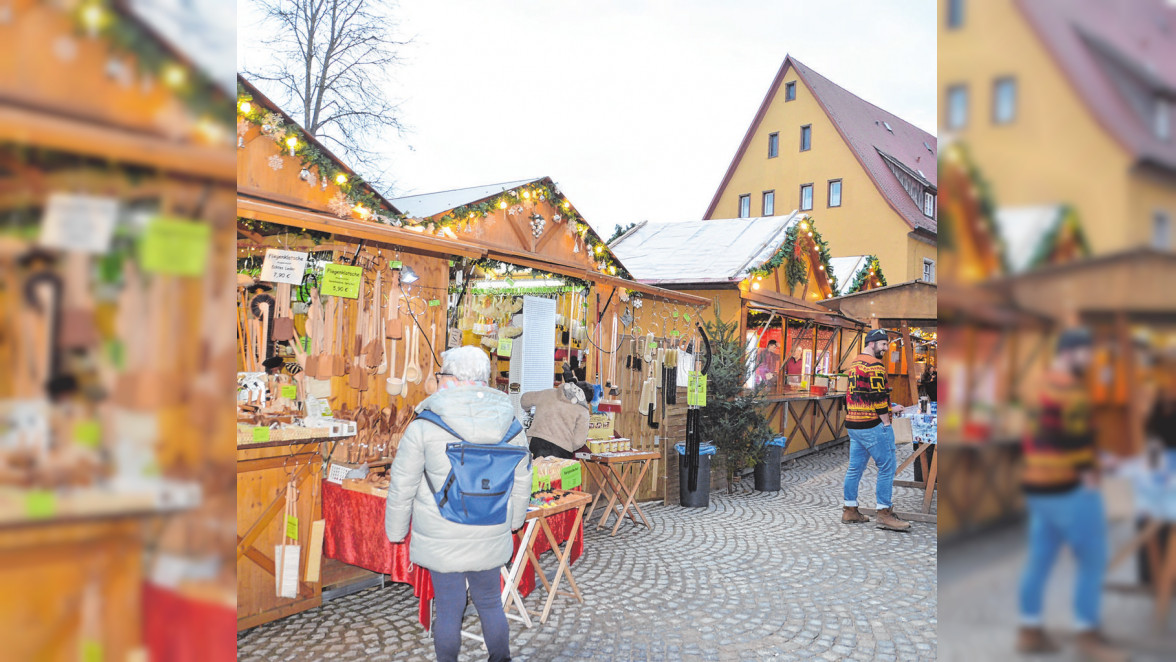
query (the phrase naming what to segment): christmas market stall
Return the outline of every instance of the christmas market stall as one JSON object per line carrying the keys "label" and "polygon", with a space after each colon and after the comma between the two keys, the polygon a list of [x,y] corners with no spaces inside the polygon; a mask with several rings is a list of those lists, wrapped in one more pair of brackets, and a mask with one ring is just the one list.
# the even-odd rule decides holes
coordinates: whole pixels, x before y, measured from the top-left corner
{"label": "christmas market stall", "polygon": [[[238,530],[239,628],[247,628],[316,606],[326,599],[388,581],[411,584],[420,601],[420,621],[428,627],[432,589],[427,571],[409,563],[407,544],[386,541],[383,522],[388,469],[416,405],[436,390],[441,353],[447,348],[476,344],[491,357],[494,386],[513,396],[523,420],[522,394],[554,387],[567,370],[600,388],[600,411],[592,427],[602,438],[589,451],[634,453],[651,436],[624,421],[623,412],[640,404],[638,390],[617,387],[623,375],[615,360],[620,330],[657,311],[694,311],[706,301],[625,280],[627,272],[549,177],[386,200],[247,82],[239,78],[238,118]],[[515,542],[520,551],[510,573],[511,603],[517,607],[536,583],[533,561],[550,547],[566,572],[582,551],[581,521],[585,505],[563,508],[576,497],[541,498],[554,490],[593,491],[577,460],[536,462],[537,504],[560,507],[538,510],[542,536],[532,527]],[[541,620],[545,620],[557,589],[551,587]],[[650,362],[650,375],[666,361]]]}
{"label": "christmas market stall", "polygon": [[[866,325],[827,311],[816,303],[833,297],[836,285],[827,248],[810,216],[794,213],[788,216],[667,223],[640,223],[610,244],[640,282],[701,296],[713,303],[708,317],[738,324],[738,337],[745,339],[753,362],[748,387],[763,385],[767,401],[767,416],[776,434],[787,439],[785,454],[794,456],[846,438],[844,427],[844,392],[848,384],[836,374]],[[723,472],[716,473],[712,480],[721,481]]]}
{"label": "christmas market stall", "polygon": [[233,519],[232,449],[226,442],[232,425],[230,382],[219,383],[232,361],[232,342],[222,332],[233,318],[227,267],[218,274],[212,256],[228,254],[232,239],[233,154],[230,141],[232,98],[120,3],[87,5],[18,0],[5,5],[0,37],[8,56],[0,59],[0,351],[0,515],[0,624],[5,659],[164,659],[178,647],[203,660],[235,660],[233,569],[221,552],[230,544]]}

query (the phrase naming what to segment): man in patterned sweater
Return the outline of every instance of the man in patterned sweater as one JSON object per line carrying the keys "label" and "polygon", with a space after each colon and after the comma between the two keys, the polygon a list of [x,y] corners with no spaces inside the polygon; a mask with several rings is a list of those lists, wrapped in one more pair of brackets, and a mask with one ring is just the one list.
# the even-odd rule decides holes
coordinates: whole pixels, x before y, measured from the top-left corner
{"label": "man in patterned sweater", "polygon": [[[848,370],[849,383],[846,422],[850,439],[850,459],[844,482],[844,502],[842,522],[851,524],[870,521],[868,517],[859,512],[857,501],[859,483],[869,461],[873,459],[878,472],[876,487],[877,527],[895,531],[908,531],[911,524],[895,516],[892,509],[892,494],[896,465],[895,437],[891,424],[891,406],[885,365],[881,361],[888,351],[889,341],[885,330],[875,329],[867,333],[862,353],[855,357]],[[892,405],[898,413],[902,411],[902,406]]]}

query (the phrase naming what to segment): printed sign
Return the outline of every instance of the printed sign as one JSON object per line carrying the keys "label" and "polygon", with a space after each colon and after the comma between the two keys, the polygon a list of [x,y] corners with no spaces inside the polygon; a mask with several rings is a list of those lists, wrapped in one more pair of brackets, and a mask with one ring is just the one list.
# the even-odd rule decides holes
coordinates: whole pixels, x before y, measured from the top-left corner
{"label": "printed sign", "polygon": [[211,237],[211,226],[203,223],[164,217],[156,217],[151,220],[139,241],[139,258],[141,266],[144,271],[180,276],[201,276],[206,270]]}
{"label": "printed sign", "polygon": [[255,443],[265,443],[270,441],[270,428],[262,426],[260,427],[254,427],[252,431],[252,441]]}
{"label": "printed sign", "polygon": [[297,399],[297,385],[282,385],[280,388],[280,397],[287,399]]}
{"label": "printed sign", "polygon": [[42,222],[42,229],[39,242],[42,247],[76,251],[89,254],[102,254],[108,252],[119,212],[117,198],[107,197],[54,193],[48,197]]}
{"label": "printed sign", "polygon": [[287,515],[285,518],[285,534],[287,538],[298,539],[299,522],[297,517]]}
{"label": "printed sign", "polygon": [[321,294],[328,296],[335,296],[357,300],[362,276],[362,267],[332,263],[328,263],[325,267],[324,275],[321,287]]}
{"label": "printed sign", "polygon": [[435,307],[440,306],[440,300],[436,299],[431,299],[433,300],[429,300],[428,305],[431,307]]}
{"label": "printed sign", "polygon": [[569,490],[581,485],[582,481],[582,473],[580,463],[569,465],[561,468],[561,485],[562,489]]}
{"label": "printed sign", "polygon": [[591,414],[589,422],[589,433],[588,435],[590,440],[603,440],[612,439],[615,426],[614,414],[609,412],[603,412],[596,414]]}
{"label": "printed sign", "polygon": [[707,398],[707,377],[697,372],[691,372],[688,381],[688,398],[687,402],[689,406],[705,407]]}
{"label": "printed sign", "polygon": [[80,445],[89,448],[99,448],[102,438],[102,431],[100,423],[94,420],[89,421],[80,421],[74,427],[73,433],[74,441]]}
{"label": "printed sign", "polygon": [[34,519],[45,519],[52,518],[57,512],[56,496],[54,492],[49,490],[32,490],[27,493],[26,500],[26,511],[29,518]]}
{"label": "printed sign", "polygon": [[497,349],[498,356],[503,357],[510,357],[512,352],[513,344],[513,339],[502,337],[504,338],[499,338]]}
{"label": "printed sign", "polygon": [[260,275],[260,280],[268,282],[285,283],[296,285],[301,284],[307,265],[308,253],[302,252],[274,249],[267,249]]}

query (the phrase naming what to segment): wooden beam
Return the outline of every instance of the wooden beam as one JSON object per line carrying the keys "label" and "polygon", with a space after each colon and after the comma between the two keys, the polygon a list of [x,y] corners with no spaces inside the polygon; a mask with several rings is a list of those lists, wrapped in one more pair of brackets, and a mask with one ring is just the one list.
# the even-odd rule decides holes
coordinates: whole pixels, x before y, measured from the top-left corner
{"label": "wooden beam", "polygon": [[918,402],[918,377],[915,373],[914,349],[911,338],[909,326],[905,320],[903,320],[900,327],[902,335],[904,351],[904,356],[907,369],[907,374],[911,397],[913,404]]}

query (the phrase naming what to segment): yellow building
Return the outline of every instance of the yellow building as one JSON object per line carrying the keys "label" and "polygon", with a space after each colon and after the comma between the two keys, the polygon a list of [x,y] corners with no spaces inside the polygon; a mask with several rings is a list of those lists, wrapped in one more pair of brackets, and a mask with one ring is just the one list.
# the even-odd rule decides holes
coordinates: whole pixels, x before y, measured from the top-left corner
{"label": "yellow building", "polygon": [[1094,0],[942,0],[938,38],[941,134],[962,141],[991,186],[993,198],[1002,207],[1066,205],[1074,209],[1095,255],[1149,244],[1169,251],[1176,246],[1176,139],[1176,36],[1176,7],[1164,0],[1139,0],[1126,12],[1119,4]]}
{"label": "yellow building", "polygon": [[834,255],[876,255],[892,279],[898,282],[917,279],[935,280],[937,252],[937,208],[936,137],[846,91],[788,55],[784,61],[723,178],[705,214],[706,219],[787,215],[794,210],[813,215],[818,221]]}

